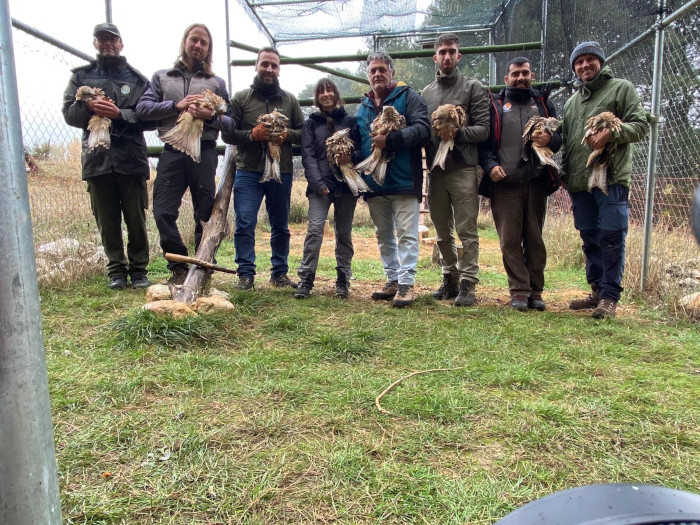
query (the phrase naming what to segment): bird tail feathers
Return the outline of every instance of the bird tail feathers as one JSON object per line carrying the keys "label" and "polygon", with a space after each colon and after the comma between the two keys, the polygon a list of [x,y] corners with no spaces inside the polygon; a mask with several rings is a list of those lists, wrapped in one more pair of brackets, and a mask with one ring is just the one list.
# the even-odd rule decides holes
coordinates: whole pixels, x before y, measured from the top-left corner
{"label": "bird tail feathers", "polygon": [[442,140],[440,141],[435,157],[431,166],[430,171],[432,171],[436,166],[440,166],[444,171],[445,167],[445,163],[448,153],[453,149],[455,140],[451,139],[446,141]]}
{"label": "bird tail feathers", "polygon": [[91,151],[99,146],[109,149],[111,144],[110,130],[112,122],[109,118],[93,115],[88,122],[88,130],[90,131],[88,139],[88,151]]}

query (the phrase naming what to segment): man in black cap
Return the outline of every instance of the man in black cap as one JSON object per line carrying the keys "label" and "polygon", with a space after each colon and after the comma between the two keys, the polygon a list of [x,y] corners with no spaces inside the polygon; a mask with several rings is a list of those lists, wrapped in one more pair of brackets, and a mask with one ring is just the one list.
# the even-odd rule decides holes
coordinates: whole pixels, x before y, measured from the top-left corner
{"label": "man in black cap", "polygon": [[[149,82],[141,73],[129,65],[120,54],[124,46],[119,31],[114,24],[104,23],[95,26],[93,44],[97,52],[96,60],[75,69],[65,91],[62,111],[67,125],[83,129],[82,146],[82,178],[86,181],[93,211],[108,261],[107,268],[111,289],[124,289],[127,285],[127,277],[130,276],[132,288],[143,288],[150,285],[147,275],[149,252],[145,214],[148,204],[147,180],[149,173],[146,144],[143,133],[147,125],[137,119],[134,110],[140,97],[147,89]],[[110,120],[110,144],[88,147],[88,121],[96,115]],[[106,98],[99,100],[76,100],[76,92],[82,85],[103,90]],[[128,231],[128,240],[125,257],[122,234],[122,215]]]}
{"label": "man in black cap", "polygon": [[[632,167],[632,143],[642,140],[647,131],[646,115],[636,88],[627,80],[615,78],[610,68],[605,65],[605,53],[597,41],[579,43],[572,52],[570,64],[577,77],[575,84],[577,90],[565,104],[562,130],[564,185],[571,195],[575,228],[580,232],[586,261],[586,276],[592,291],[586,298],[572,301],[569,306],[573,310],[593,309],[592,317],[599,319],[614,317],[622,289],[621,285],[625,260],[625,242],[629,218],[628,194]],[[595,186],[589,191],[587,162],[591,151],[603,148],[609,143],[614,144],[615,150],[607,161],[606,176],[607,192]],[[607,127],[585,138],[588,118],[609,111],[623,122],[619,131]]]}

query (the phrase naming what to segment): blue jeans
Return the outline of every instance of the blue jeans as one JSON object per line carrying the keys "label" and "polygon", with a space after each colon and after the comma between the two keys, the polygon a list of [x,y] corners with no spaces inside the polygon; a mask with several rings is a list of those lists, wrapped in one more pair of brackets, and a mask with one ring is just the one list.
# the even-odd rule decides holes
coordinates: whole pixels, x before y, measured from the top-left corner
{"label": "blue jeans", "polygon": [[288,259],[290,239],[290,234],[288,226],[292,183],[292,174],[282,173],[282,183],[271,181],[260,183],[261,173],[237,169],[233,192],[233,200],[235,216],[234,244],[236,253],[235,259],[240,277],[252,277],[256,274],[255,235],[258,212],[264,197],[271,230],[270,246],[271,250],[271,277],[275,278],[288,273]]}
{"label": "blue jeans", "polygon": [[623,289],[621,285],[625,262],[625,242],[629,219],[628,188],[620,185],[610,185],[606,196],[599,188],[594,188],[591,193],[584,191],[571,193],[575,228],[579,231],[583,244],[582,248],[586,258],[586,272],[587,282],[598,287],[600,296],[618,302]]}
{"label": "blue jeans", "polygon": [[401,284],[414,285],[419,253],[419,241],[418,230],[420,210],[420,200],[414,195],[390,195],[370,198],[367,201],[371,217],[375,225],[375,230],[382,263],[388,281],[397,281]]}

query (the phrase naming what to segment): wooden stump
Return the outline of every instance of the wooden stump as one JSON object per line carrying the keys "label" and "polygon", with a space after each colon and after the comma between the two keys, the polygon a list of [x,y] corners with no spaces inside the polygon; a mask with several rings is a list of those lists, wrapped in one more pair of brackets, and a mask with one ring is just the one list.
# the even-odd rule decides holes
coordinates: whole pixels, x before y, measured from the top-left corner
{"label": "wooden stump", "polygon": [[[235,147],[228,145],[223,179],[219,184],[210,218],[203,226],[203,234],[195,258],[207,262],[213,263],[218,247],[228,233],[227,215],[231,199],[232,190],[235,178]],[[189,305],[201,294],[211,277],[211,270],[198,265],[192,265],[185,280],[182,285],[171,285],[172,296],[174,300],[183,302]]]}

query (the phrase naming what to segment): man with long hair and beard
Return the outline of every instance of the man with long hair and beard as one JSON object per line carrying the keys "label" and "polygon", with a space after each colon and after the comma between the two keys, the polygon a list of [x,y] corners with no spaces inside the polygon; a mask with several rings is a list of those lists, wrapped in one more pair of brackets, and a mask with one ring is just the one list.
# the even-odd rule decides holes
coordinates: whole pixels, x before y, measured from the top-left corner
{"label": "man with long hair and beard", "polygon": [[[229,98],[224,80],[212,72],[212,40],[210,31],[204,24],[192,24],[184,32],[179,54],[172,68],[160,70],[154,74],[149,89],[143,94],[136,108],[137,115],[140,119],[158,121],[158,131],[161,138],[176,125],[179,115],[186,110],[195,119],[204,121],[200,144],[201,158],[198,163],[186,153],[166,144],[159,159],[153,193],[153,212],[160,236],[160,245],[163,251],[187,256],[188,252],[177,226],[180,203],[185,192],[189,187],[194,209],[195,233],[195,252],[201,240],[203,229],[202,223],[209,220],[213,207],[215,192],[215,175],[218,158],[215,147],[219,132],[232,132],[236,125],[230,114]],[[227,102],[227,113],[219,115],[212,109],[198,104],[207,88]],[[189,267],[182,263],[168,262],[168,268],[172,273],[169,284],[183,284]]]}

